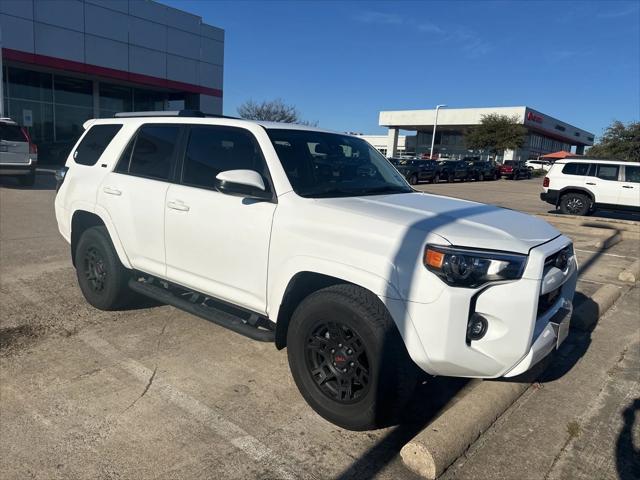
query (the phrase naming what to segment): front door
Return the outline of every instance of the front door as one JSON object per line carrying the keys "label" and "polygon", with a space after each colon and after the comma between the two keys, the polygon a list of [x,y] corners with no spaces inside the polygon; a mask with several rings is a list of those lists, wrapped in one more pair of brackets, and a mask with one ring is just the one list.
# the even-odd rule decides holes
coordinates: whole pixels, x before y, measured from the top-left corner
{"label": "front door", "polygon": [[276,206],[275,201],[261,201],[223,194],[214,189],[215,176],[222,171],[241,169],[254,170],[261,174],[268,190],[273,192],[266,165],[257,142],[250,132],[242,128],[202,125],[190,126],[179,184],[173,184],[169,187],[165,204],[166,226],[165,232],[168,279],[198,291],[257,312],[266,312],[267,271],[271,225]]}

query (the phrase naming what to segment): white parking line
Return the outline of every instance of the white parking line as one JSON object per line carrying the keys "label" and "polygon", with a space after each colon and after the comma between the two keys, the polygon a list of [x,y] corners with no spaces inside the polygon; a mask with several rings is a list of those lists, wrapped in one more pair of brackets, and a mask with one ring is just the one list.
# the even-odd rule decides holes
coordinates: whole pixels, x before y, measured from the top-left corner
{"label": "white parking line", "polygon": [[[277,478],[294,480],[303,476],[294,472],[286,466],[285,461],[260,441],[213,409],[181,391],[175,387],[156,376],[148,393],[154,392],[183,410],[208,427],[217,435],[223,438],[254,460],[269,467],[277,474]],[[84,331],[78,337],[89,346],[122,368],[137,379],[146,384],[154,372],[134,360],[126,356],[112,345],[92,332]]]}
{"label": "white parking line", "polygon": [[636,259],[637,258],[632,256],[626,255],[620,255],[607,253],[592,251],[580,249],[573,249],[576,251],[585,253],[596,254],[620,258]]}

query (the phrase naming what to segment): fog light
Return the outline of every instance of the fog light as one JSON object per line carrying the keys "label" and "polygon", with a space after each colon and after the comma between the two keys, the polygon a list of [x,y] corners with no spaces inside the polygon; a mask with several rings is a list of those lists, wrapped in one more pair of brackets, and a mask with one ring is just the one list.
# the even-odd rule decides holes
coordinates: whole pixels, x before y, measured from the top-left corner
{"label": "fog light", "polygon": [[486,333],[488,326],[487,320],[481,315],[475,312],[471,317],[468,324],[467,331],[467,338],[471,340],[478,340],[482,338]]}

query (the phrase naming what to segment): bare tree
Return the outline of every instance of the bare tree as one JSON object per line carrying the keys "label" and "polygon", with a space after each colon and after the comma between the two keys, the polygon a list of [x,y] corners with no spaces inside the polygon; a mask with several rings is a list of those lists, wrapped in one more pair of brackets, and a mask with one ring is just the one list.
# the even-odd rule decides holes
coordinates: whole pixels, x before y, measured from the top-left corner
{"label": "bare tree", "polygon": [[258,103],[251,99],[240,105],[237,110],[240,117],[246,119],[254,120],[271,121],[285,123],[294,123],[306,125],[316,126],[318,122],[311,122],[302,120],[295,106],[285,104],[283,100],[278,98],[274,100]]}

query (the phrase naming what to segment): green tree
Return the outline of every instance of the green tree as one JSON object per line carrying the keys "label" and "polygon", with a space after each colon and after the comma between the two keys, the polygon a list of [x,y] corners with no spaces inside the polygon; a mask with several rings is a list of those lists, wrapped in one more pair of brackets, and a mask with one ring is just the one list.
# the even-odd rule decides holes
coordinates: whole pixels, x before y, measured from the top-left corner
{"label": "green tree", "polygon": [[285,123],[294,123],[306,125],[316,126],[318,122],[310,122],[301,119],[300,115],[295,106],[291,105],[285,104],[283,100],[278,98],[274,100],[265,101],[258,103],[251,99],[240,105],[237,110],[240,117],[246,119],[252,120],[271,121]]}
{"label": "green tree", "polygon": [[520,124],[517,116],[511,116],[496,114],[482,115],[481,124],[470,128],[465,135],[465,142],[468,148],[476,150],[488,150],[495,155],[503,154],[506,149],[515,150],[523,145],[526,133],[526,128]]}
{"label": "green tree", "polygon": [[640,162],[640,122],[631,122],[626,125],[619,121],[614,121],[605,131],[599,142],[592,147],[587,152],[588,156],[594,158],[601,158]]}

